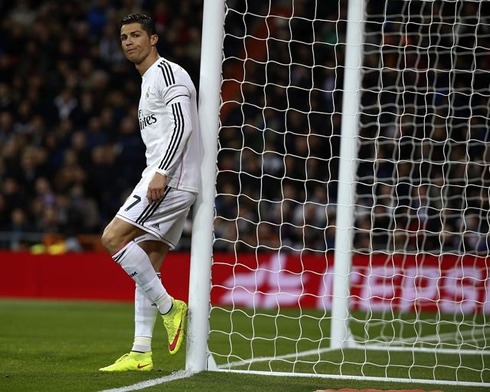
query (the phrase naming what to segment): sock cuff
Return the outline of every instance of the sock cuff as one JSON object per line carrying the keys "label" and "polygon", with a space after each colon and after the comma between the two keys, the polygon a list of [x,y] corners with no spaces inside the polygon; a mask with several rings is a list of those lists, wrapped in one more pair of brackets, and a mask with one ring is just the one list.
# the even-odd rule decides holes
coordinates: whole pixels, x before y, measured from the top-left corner
{"label": "sock cuff", "polygon": [[135,336],[132,349],[131,351],[142,352],[151,352],[151,347],[152,339],[151,337],[141,336]]}
{"label": "sock cuff", "polygon": [[134,342],[135,344],[144,345],[151,345],[152,339],[152,337],[142,336],[135,336],[134,338]]}
{"label": "sock cuff", "polygon": [[128,242],[125,246],[115,253],[111,255],[112,259],[118,263],[120,263],[122,259],[127,253],[129,251],[135,246],[136,246],[136,243],[133,241]]}

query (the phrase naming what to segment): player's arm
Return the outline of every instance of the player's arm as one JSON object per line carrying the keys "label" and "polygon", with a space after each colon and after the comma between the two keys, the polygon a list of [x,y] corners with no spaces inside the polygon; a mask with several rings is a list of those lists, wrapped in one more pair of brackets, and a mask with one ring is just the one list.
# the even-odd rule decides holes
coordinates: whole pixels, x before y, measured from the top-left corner
{"label": "player's arm", "polygon": [[154,176],[149,184],[147,197],[150,202],[157,201],[163,197],[169,174],[173,172],[177,164],[179,163],[192,130],[192,124],[190,114],[190,94],[187,88],[181,85],[173,85],[164,92],[164,101],[166,105],[166,113],[172,125],[172,132],[163,138],[159,149],[162,155],[159,161],[159,165]]}

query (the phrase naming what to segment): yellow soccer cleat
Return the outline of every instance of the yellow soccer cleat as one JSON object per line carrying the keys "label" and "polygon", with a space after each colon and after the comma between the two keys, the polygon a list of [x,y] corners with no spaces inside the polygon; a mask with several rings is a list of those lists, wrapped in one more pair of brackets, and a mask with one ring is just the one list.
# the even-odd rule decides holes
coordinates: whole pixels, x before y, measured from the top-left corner
{"label": "yellow soccer cleat", "polygon": [[112,372],[135,371],[149,371],[153,369],[152,352],[142,353],[132,351],[132,352],[123,355],[111,365],[99,369],[99,371],[106,372]]}
{"label": "yellow soccer cleat", "polygon": [[179,350],[182,344],[184,337],[185,333],[187,310],[187,305],[182,301],[173,299],[172,301],[173,305],[171,310],[166,314],[162,316],[164,325],[166,329],[168,337],[168,349],[170,354],[176,354]]}

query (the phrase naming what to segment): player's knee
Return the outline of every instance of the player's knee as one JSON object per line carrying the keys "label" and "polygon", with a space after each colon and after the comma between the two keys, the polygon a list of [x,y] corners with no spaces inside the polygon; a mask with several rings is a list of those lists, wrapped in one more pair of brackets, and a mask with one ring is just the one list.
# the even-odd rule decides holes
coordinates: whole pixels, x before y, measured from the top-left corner
{"label": "player's knee", "polygon": [[119,248],[119,242],[118,238],[113,231],[108,228],[106,228],[103,233],[101,237],[101,242],[105,249],[111,254],[116,252]]}

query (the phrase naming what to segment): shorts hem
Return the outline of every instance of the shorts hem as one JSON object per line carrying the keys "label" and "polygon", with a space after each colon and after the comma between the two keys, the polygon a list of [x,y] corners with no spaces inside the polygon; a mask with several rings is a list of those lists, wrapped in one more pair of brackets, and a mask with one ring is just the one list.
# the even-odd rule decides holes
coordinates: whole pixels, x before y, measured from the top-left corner
{"label": "shorts hem", "polygon": [[139,224],[132,220],[122,215],[116,213],[116,217],[134,226],[139,228],[148,233],[156,236],[158,240],[167,244],[170,248],[170,250],[173,250],[176,246],[166,239],[162,237],[162,236],[159,232]]}

